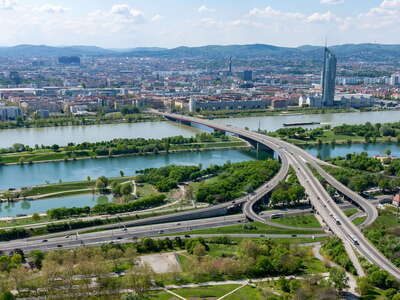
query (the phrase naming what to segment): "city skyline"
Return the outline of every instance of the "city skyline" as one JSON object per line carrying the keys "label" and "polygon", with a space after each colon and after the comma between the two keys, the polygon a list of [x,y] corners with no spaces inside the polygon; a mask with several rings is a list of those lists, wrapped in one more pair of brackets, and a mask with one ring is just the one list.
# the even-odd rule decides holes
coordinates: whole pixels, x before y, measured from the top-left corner
{"label": "city skyline", "polygon": [[213,1],[199,0],[187,2],[182,0],[156,1],[147,2],[130,0],[120,1],[88,1],[81,3],[77,1],[53,0],[0,0],[0,17],[3,22],[0,37],[0,46],[9,46],[21,44],[44,44],[56,46],[77,45],[94,45],[107,48],[124,48],[150,46],[155,46],[171,48],[179,46],[197,46],[213,44],[246,44],[259,43],[293,47],[306,44],[321,45],[327,36],[329,45],[374,42],[385,44],[399,44],[396,33],[396,28],[399,24],[400,0],[373,0],[360,3],[353,0],[309,0],[299,3],[292,1],[271,1],[252,0],[232,5],[232,0]]}

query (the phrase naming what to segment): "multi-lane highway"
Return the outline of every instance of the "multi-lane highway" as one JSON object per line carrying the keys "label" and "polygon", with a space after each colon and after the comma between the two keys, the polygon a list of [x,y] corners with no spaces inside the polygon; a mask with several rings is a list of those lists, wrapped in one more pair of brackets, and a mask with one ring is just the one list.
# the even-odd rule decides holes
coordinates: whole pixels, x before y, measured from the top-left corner
{"label": "multi-lane highway", "polygon": [[[159,236],[168,234],[170,236],[182,232],[189,232],[196,230],[222,227],[246,223],[248,219],[242,214],[235,215],[194,220],[162,224],[150,225],[116,229],[98,232],[84,233],[85,234],[67,233],[35,237],[7,242],[0,243],[0,251],[8,252],[18,248],[25,252],[29,252],[33,250],[39,250],[46,251],[56,249],[66,249],[84,246],[96,246],[108,243],[132,242],[139,238]],[[314,237],[322,237],[327,235],[322,232],[318,232],[318,229],[308,228],[309,232],[305,231],[301,233],[296,230],[296,237],[305,237],[309,238]],[[293,237],[293,234],[286,234],[284,230],[282,234],[277,234],[269,235],[261,234],[249,235],[256,237],[265,237],[286,238]]]}
{"label": "multi-lane highway", "polygon": [[[377,249],[367,240],[362,233],[340,209],[338,205],[333,201],[320,182],[316,178],[309,167],[315,168],[325,180],[359,206],[367,215],[368,224],[377,218],[378,213],[375,207],[369,202],[343,185],[317,165],[321,162],[302,149],[291,144],[275,138],[221,124],[207,120],[174,114],[162,113],[168,119],[188,123],[194,123],[207,126],[214,129],[235,134],[243,138],[260,143],[275,151],[279,156],[282,162],[282,168],[287,170],[290,165],[294,168],[300,181],[305,188],[308,195],[315,209],[329,229],[343,241],[351,259],[353,259],[356,268],[362,274],[361,266],[358,263],[356,256],[352,253],[352,249],[356,249],[359,253],[372,263],[377,265],[387,271],[398,279],[400,279],[400,270],[395,266]],[[254,220],[260,220],[253,210],[254,205],[261,197],[249,198],[244,207],[244,212],[246,216]]]}

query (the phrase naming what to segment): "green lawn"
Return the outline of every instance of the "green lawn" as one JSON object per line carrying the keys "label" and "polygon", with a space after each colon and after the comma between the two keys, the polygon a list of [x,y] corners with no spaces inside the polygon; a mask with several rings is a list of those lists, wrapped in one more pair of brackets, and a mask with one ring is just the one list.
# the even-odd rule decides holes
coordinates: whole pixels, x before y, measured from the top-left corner
{"label": "green lawn", "polygon": [[321,226],[317,219],[316,219],[314,215],[306,215],[302,216],[285,217],[277,219],[273,219],[272,222],[284,225],[307,228],[321,228]]}
{"label": "green lawn", "polygon": [[363,217],[359,217],[353,220],[353,223],[358,226],[359,225],[360,225],[368,218],[365,216]]}
{"label": "green lawn", "polygon": [[358,211],[358,209],[356,208],[350,208],[352,209],[348,209],[344,210],[344,212],[347,217],[349,217],[357,213]]}
{"label": "green lawn", "polygon": [[0,228],[3,227],[8,227],[24,225],[28,225],[45,222],[50,221],[50,220],[47,216],[43,216],[37,221],[32,219],[34,218],[31,217],[14,219],[10,221],[1,221],[0,224]]}
{"label": "green lawn", "polygon": [[53,184],[38,186],[33,187],[22,192],[25,197],[34,196],[48,194],[52,193],[65,192],[73,190],[87,189],[91,188],[95,186],[95,181],[93,180],[91,181],[69,182],[67,183]]}
{"label": "green lawn", "polygon": [[[323,136],[319,136],[312,140],[305,140],[290,138],[285,138],[285,140],[291,143],[299,145],[314,145],[318,144],[318,139],[322,141],[322,143],[327,144],[331,143],[333,140],[337,144],[347,144],[350,139],[352,143],[365,143],[365,137],[361,136],[336,135],[332,130],[324,130]],[[378,137],[377,139],[376,137],[376,142],[387,142],[389,138],[385,137]]]}
{"label": "green lawn", "polygon": [[[241,286],[239,285],[222,285],[218,286],[211,286],[195,288],[177,289],[171,290],[175,293],[185,298],[190,299],[216,299],[223,296]],[[223,299],[228,300],[241,300],[245,299],[260,300],[265,299],[257,288],[251,286],[247,286],[240,289],[234,294]],[[179,299],[168,293],[164,291],[161,292],[149,294],[149,299],[154,300],[179,300]]]}
{"label": "green lawn", "polygon": [[236,234],[320,234],[321,232],[312,230],[308,231],[294,230],[289,230],[271,226],[256,222],[255,223],[251,223],[234,225],[222,227],[206,229],[197,230],[181,232],[176,234]]}
{"label": "green lawn", "polygon": [[[75,190],[90,189],[95,186],[95,180],[91,180],[90,182],[86,180],[87,181],[70,182],[44,185],[32,187],[23,191],[23,196],[27,197],[31,196],[35,196],[47,194],[63,192],[67,192]],[[134,177],[120,177],[116,178],[111,178],[110,181],[120,182],[119,183],[127,181],[134,179]],[[86,192],[80,192],[83,193],[88,193]]]}
{"label": "green lawn", "polygon": [[159,193],[155,187],[149,184],[145,183],[142,184],[142,186],[138,186],[137,188],[138,196],[141,197],[146,197],[152,195],[159,194]]}

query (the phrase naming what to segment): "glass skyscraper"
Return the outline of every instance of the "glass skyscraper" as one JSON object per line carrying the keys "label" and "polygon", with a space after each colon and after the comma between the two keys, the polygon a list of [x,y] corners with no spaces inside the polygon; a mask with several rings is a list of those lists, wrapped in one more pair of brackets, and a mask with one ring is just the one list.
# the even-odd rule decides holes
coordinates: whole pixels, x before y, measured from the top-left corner
{"label": "glass skyscraper", "polygon": [[334,104],[336,78],[337,57],[325,46],[324,55],[324,64],[322,76],[322,106],[333,106]]}

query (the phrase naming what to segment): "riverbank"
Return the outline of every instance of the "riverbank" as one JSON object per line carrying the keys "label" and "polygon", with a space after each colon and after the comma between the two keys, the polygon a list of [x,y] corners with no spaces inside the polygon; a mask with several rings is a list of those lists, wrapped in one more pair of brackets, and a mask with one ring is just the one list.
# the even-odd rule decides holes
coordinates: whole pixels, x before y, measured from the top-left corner
{"label": "riverbank", "polygon": [[329,144],[334,145],[339,144],[366,143],[364,144],[387,143],[391,143],[395,142],[400,144],[400,122],[394,122],[392,123],[380,123],[374,124],[368,123],[356,125],[348,125],[346,124],[334,127],[328,126],[312,129],[306,129],[301,127],[285,128],[278,129],[274,132],[263,132],[273,137],[277,137],[291,143],[301,146],[321,146],[325,144]]}
{"label": "riverbank", "polygon": [[208,111],[202,112],[198,114],[190,114],[200,118],[221,118],[219,119],[228,118],[257,117],[276,116],[284,116],[307,115],[317,114],[338,113],[349,113],[360,112],[383,111],[390,111],[396,109],[389,109],[381,108],[383,109],[371,108],[360,109],[344,108],[297,108],[293,107],[286,110],[259,109],[255,110],[240,111]]}
{"label": "riverbank", "polygon": [[[91,159],[99,159],[125,157],[140,156],[186,152],[199,151],[226,150],[227,149],[248,149],[252,147],[247,141],[234,137],[223,138],[213,138],[208,141],[192,143],[179,144],[170,143],[163,140],[152,140],[147,143],[142,141],[140,142],[144,145],[138,146],[124,146],[127,150],[119,150],[119,145],[115,148],[103,148],[99,151],[92,149],[75,150],[79,146],[66,146],[56,151],[48,147],[44,150],[35,150],[22,152],[16,152],[0,156],[0,163],[5,166],[10,165],[19,165],[57,162],[64,161],[64,162]],[[113,154],[114,151],[130,151],[133,153]],[[98,153],[103,153],[108,151],[108,155],[98,155]],[[112,142],[102,142],[97,144],[101,145]],[[171,140],[175,138],[182,139],[182,137],[172,137]],[[135,140],[131,140],[133,145]]]}
{"label": "riverbank", "polygon": [[85,126],[92,125],[111,124],[130,123],[147,122],[162,121],[165,119],[153,114],[147,113],[140,113],[128,115],[123,115],[117,112],[117,114],[102,116],[62,116],[45,119],[34,119],[14,121],[0,122],[0,130],[7,129],[30,128],[43,128],[52,127],[75,126]]}

